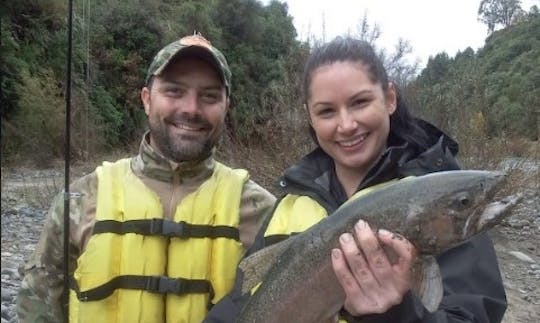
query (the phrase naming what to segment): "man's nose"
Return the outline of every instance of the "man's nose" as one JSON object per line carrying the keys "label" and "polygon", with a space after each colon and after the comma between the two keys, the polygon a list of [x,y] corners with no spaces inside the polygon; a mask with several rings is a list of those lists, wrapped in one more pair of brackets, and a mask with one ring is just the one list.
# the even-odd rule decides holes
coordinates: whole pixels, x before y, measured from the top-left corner
{"label": "man's nose", "polygon": [[179,103],[181,111],[185,113],[192,114],[197,114],[199,111],[198,94],[193,91],[189,91],[186,94]]}

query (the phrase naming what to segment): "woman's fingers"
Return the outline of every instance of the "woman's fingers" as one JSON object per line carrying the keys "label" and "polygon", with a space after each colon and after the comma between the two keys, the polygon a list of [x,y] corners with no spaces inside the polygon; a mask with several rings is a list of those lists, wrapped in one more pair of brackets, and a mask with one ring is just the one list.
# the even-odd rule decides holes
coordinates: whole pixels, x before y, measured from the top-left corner
{"label": "woman's fingers", "polygon": [[[373,309],[377,307],[377,303],[371,298],[364,294],[364,290],[360,287],[360,283],[351,270],[349,266],[348,261],[342,249],[336,249],[338,248],[332,250],[332,265],[337,278],[341,285],[344,291],[346,296],[344,304],[345,309],[352,315],[355,316],[361,315],[367,313],[372,313]],[[340,238],[341,248],[344,246],[349,246],[350,241],[348,236]],[[373,291],[368,291],[369,293],[373,293]]]}
{"label": "woman's fingers", "polygon": [[359,284],[365,288],[375,288],[376,282],[362,251],[352,235],[348,233],[344,233],[340,238],[340,242],[341,248],[351,271]]}
{"label": "woman's fingers", "polygon": [[372,230],[367,222],[360,220],[355,226],[355,234],[358,240],[358,244],[366,260],[369,267],[373,272],[375,277],[379,283],[379,284],[384,285],[385,280],[392,275],[390,263],[386,254],[380,245],[377,237]]}
{"label": "woman's fingers", "polygon": [[405,271],[409,270],[416,256],[416,250],[412,244],[406,239],[402,236],[398,234],[394,234],[381,228],[378,232],[378,237],[380,242],[390,248],[394,252],[397,257],[397,262],[393,264],[395,269],[397,269],[401,271]]}
{"label": "woman's fingers", "polygon": [[356,280],[352,274],[350,270],[346,260],[341,249],[332,249],[332,265],[337,278],[340,282],[344,289],[347,295],[349,290],[351,291],[358,287]]}

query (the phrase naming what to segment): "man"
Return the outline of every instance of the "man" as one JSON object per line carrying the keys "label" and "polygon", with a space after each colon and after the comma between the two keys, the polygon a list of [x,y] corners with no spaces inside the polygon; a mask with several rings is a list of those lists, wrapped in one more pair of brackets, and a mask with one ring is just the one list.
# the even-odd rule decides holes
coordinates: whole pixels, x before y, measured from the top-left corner
{"label": "man", "polygon": [[[185,37],[166,46],[157,54],[149,68],[141,97],[149,122],[149,131],[144,136],[137,156],[112,163],[106,162],[92,173],[74,182],[70,190],[78,195],[71,200],[70,225],[70,322],[201,322],[209,309],[232,288],[237,263],[252,242],[263,220],[271,211],[275,198],[267,191],[249,179],[246,170],[232,169],[214,160],[214,148],[222,132],[229,103],[231,74],[224,56],[202,36],[195,35]],[[63,195],[58,195],[50,209],[44,231],[33,255],[27,264],[17,303],[18,314],[21,322],[60,322],[62,315],[61,293],[63,288],[62,267]]]}

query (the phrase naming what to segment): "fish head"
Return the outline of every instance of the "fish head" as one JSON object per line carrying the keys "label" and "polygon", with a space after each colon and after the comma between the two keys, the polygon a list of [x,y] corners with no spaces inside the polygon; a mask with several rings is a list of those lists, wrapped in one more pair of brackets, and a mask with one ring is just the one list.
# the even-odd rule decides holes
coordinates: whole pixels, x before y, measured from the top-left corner
{"label": "fish head", "polygon": [[496,193],[503,187],[506,179],[506,174],[501,172],[495,172],[481,171],[476,180],[471,181],[471,185],[468,191],[468,196],[464,199],[473,198],[472,203],[460,199],[460,204],[465,204],[470,203],[470,211],[459,213],[461,220],[466,222],[460,222],[458,228],[462,228],[461,239],[465,240],[479,233],[484,232],[493,227],[504,219],[521,199],[523,195],[519,194],[510,196],[496,197]]}
{"label": "fish head", "polygon": [[421,253],[437,254],[458,244],[471,237],[492,227],[501,221],[509,212],[512,207],[516,204],[520,197],[512,197],[499,200],[495,200],[495,195],[505,183],[505,174],[500,172],[471,170],[469,171],[448,171],[434,176],[431,185],[431,191],[425,194],[431,194],[432,198],[429,204],[422,206],[431,216],[425,216],[418,220],[421,233],[416,244],[421,246]]}

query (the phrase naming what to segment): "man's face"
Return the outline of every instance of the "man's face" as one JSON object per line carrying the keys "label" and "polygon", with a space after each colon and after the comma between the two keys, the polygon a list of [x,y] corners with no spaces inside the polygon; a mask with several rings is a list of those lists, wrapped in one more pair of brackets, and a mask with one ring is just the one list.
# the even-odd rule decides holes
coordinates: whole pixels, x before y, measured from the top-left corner
{"label": "man's face", "polygon": [[228,107],[228,100],[225,87],[218,74],[209,64],[202,60],[194,58],[181,58],[173,60],[160,75],[154,77],[151,87],[144,87],[141,92],[141,96],[149,121],[151,146],[166,157],[176,162],[195,160],[207,157],[219,139],[224,126],[224,122]]}

